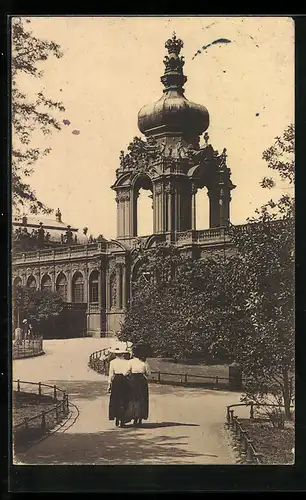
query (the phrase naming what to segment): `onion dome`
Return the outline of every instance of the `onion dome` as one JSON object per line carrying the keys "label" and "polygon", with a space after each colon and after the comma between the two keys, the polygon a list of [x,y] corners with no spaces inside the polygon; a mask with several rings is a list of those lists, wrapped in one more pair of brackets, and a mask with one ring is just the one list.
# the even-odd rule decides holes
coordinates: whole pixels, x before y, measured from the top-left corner
{"label": "onion dome", "polygon": [[193,103],[184,96],[184,90],[183,85],[187,82],[187,77],[183,74],[184,58],[179,55],[183,44],[182,40],[176,38],[175,32],[172,38],[166,41],[165,46],[168,52],[164,59],[165,71],[160,80],[164,86],[163,95],[156,103],[147,105],[141,108],[138,114],[138,127],[141,132],[146,135],[159,135],[165,133],[169,134],[173,133],[191,136],[198,136],[207,130],[209,123],[209,114],[207,110],[204,106]]}

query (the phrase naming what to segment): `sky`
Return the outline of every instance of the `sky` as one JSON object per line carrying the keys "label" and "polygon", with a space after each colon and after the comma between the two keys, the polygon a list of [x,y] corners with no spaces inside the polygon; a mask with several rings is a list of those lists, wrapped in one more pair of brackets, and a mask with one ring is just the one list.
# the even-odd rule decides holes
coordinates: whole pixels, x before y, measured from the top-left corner
{"label": "sky", "polygon": [[[37,162],[31,183],[39,199],[55,210],[59,207],[64,221],[78,228],[88,227],[92,235],[102,234],[108,238],[116,238],[116,211],[115,192],[109,187],[115,182],[115,172],[119,165],[120,150],[125,150],[135,136],[142,136],[137,126],[137,115],[141,106],[160,99],[163,88],[160,78],[164,71],[163,59],[167,52],[163,44],[174,32],[185,42],[181,53],[185,59],[184,73],[189,77],[185,87],[185,95],[189,100],[204,105],[210,113],[209,142],[220,152],[227,147],[228,163],[236,189],[232,191],[231,222],[235,224],[243,223],[254,214],[255,209],[271,198],[271,191],[264,190],[259,183],[263,176],[272,174],[261,155],[294,119],[294,21],[287,17],[138,17],[32,17],[29,26],[36,37],[52,40],[60,45],[64,56],[60,60],[53,57],[41,63],[44,74],[40,80],[20,75],[19,85],[30,97],[40,90],[54,100],[61,100],[67,110],[56,115],[63,125],[61,131],[56,131],[50,136],[43,136],[38,129],[33,135],[33,145],[53,149],[50,154]],[[150,234],[152,230],[152,215],[151,202],[145,193],[140,196],[139,213],[139,234]],[[204,190],[197,195],[197,229],[208,228],[208,197]],[[212,46],[194,57],[198,49],[219,38],[228,38],[232,43]],[[272,194],[276,199],[288,187],[279,182]],[[66,126],[62,120],[67,120],[71,123]]]}

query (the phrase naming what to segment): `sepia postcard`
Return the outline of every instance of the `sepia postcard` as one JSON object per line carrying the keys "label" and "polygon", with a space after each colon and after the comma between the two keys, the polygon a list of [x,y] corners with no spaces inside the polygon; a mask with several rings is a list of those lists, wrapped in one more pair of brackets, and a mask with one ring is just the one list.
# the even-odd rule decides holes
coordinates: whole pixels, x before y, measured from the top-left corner
{"label": "sepia postcard", "polygon": [[293,465],[295,461],[294,190],[294,23],[291,17],[67,16],[11,17],[12,227],[12,449],[14,465]]}

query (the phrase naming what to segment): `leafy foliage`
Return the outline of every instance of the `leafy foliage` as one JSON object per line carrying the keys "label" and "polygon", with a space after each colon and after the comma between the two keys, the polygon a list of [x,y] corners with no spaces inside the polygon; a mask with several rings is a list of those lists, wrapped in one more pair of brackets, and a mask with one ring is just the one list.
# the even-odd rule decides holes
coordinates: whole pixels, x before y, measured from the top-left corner
{"label": "leafy foliage", "polygon": [[[142,340],[152,345],[156,355],[168,355],[179,358],[210,353],[215,356],[225,356],[239,363],[243,371],[246,384],[246,392],[244,397],[246,401],[266,402],[271,398],[278,406],[284,402],[286,417],[290,417],[290,404],[293,398],[294,342],[294,256],[293,247],[294,237],[293,198],[286,195],[261,207],[246,227],[229,227],[234,250],[230,255],[193,261],[182,257],[176,247],[159,246],[139,256],[138,273],[133,290],[133,300],[121,332],[121,339],[135,341]],[[277,137],[277,144],[264,153],[270,167],[291,183],[294,179],[293,157],[291,162],[282,160],[281,152],[293,154],[293,127],[289,126],[282,140]],[[263,186],[270,188],[273,184],[264,181]]]}
{"label": "leafy foliage", "polygon": [[57,102],[47,98],[41,91],[37,94],[35,100],[31,101],[29,97],[20,90],[19,79],[21,74],[40,79],[44,73],[39,68],[41,62],[47,60],[52,54],[57,58],[62,57],[59,45],[51,41],[36,38],[26,26],[31,21],[26,18],[15,17],[12,21],[12,57],[11,61],[12,81],[12,116],[13,138],[12,161],[12,179],[13,205],[16,211],[20,211],[21,206],[28,205],[32,214],[40,210],[46,213],[52,212],[42,202],[38,200],[35,193],[25,179],[33,173],[33,165],[41,158],[50,152],[50,148],[41,149],[32,146],[32,137],[34,130],[40,129],[44,135],[48,135],[54,130],[60,130],[60,122],[49,113],[53,110],[65,111],[61,102]]}
{"label": "leafy foliage", "polygon": [[221,336],[221,331],[228,327],[227,317],[230,313],[229,295],[224,294],[224,280],[228,272],[228,268],[235,269],[234,259],[210,259],[203,261],[183,258],[175,246],[160,245],[143,254],[138,262],[137,273],[133,288],[133,299],[127,314],[120,336],[121,340],[130,340],[134,342],[141,340],[150,344],[156,355],[166,355],[176,358],[186,358],[206,354],[225,355],[225,348],[215,340],[214,332]]}
{"label": "leafy foliage", "polygon": [[64,305],[62,298],[57,293],[18,286],[17,285],[13,295],[13,306],[15,310],[19,309],[20,315],[20,321],[24,318],[28,319],[30,323],[39,324],[52,316],[57,316],[62,312]]}

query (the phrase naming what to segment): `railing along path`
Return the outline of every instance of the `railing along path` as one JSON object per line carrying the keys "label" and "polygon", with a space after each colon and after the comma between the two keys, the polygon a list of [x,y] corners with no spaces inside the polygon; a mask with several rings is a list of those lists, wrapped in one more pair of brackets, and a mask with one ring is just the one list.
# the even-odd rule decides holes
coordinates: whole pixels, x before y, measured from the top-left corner
{"label": "railing along path", "polygon": [[[24,418],[22,422],[13,426],[14,431],[22,428],[27,429],[30,427],[30,423],[36,421],[40,419],[40,429],[47,429],[47,421],[46,417],[50,414],[54,412],[55,416],[56,423],[59,423],[62,419],[67,417],[69,413],[69,402],[68,395],[65,391],[54,385],[45,384],[40,382],[34,382],[24,381],[17,379],[19,380],[13,380],[13,390],[15,385],[17,393],[20,393],[22,385],[33,386],[33,387],[37,386],[37,395],[43,395],[52,396],[53,401],[56,403],[54,407],[48,410],[39,412],[37,415],[28,418]],[[48,394],[45,390],[43,394],[43,388],[51,389]],[[32,390],[27,392],[35,393]],[[27,391],[21,391],[26,393]]]}

